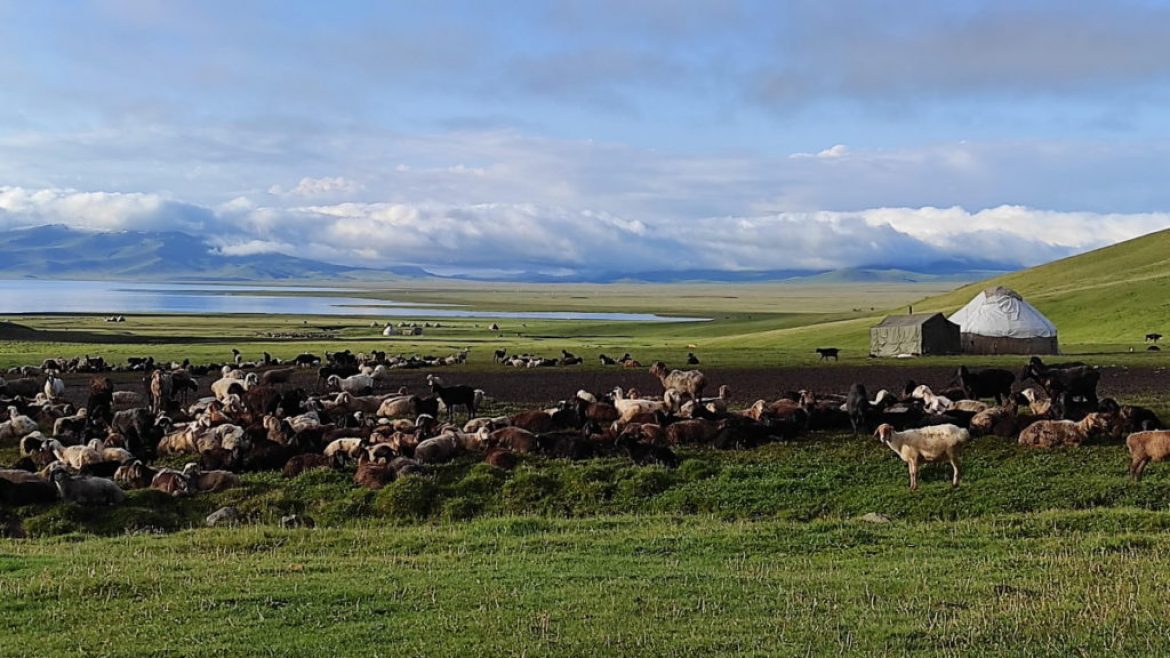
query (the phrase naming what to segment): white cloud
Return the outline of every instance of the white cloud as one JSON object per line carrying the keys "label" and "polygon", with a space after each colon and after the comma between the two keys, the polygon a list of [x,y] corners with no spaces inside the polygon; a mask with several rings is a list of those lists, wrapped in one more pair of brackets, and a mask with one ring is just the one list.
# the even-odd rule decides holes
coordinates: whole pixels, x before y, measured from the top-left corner
{"label": "white cloud", "polygon": [[281,196],[305,197],[307,198],[329,196],[343,196],[355,193],[363,189],[363,185],[356,181],[338,176],[317,178],[303,177],[294,188],[286,189],[279,185],[273,185],[268,188],[269,195]]}
{"label": "white cloud", "polygon": [[842,144],[837,144],[833,146],[815,153],[808,153],[802,152],[794,153],[788,157],[794,159],[814,158],[827,159],[840,158],[846,156],[849,152],[848,146]]}
{"label": "white cloud", "polygon": [[514,203],[455,204],[379,202],[352,202],[284,207],[255,205],[238,199],[213,208],[166,199],[157,195],[0,187],[0,228],[57,222],[92,230],[184,230],[209,238],[210,246],[229,256],[279,253],[356,266],[416,265],[449,272],[523,271],[595,273],[701,269],[746,270],[827,269],[872,265],[916,268],[942,261],[1028,266],[1170,227],[1170,213],[1117,213],[1061,212],[1008,204],[972,212],[959,207],[886,207],[849,211],[797,211],[691,218],[629,215],[549,205]]}

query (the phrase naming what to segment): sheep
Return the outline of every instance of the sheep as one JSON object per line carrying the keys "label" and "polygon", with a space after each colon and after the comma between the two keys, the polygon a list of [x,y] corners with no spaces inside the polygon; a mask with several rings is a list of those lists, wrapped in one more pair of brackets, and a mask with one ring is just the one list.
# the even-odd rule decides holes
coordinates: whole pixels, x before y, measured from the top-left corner
{"label": "sheep", "polygon": [[240,486],[241,481],[238,475],[229,471],[221,470],[200,470],[198,463],[187,463],[184,467],[182,473],[189,483],[189,489],[193,492],[204,492],[215,493]]}
{"label": "sheep", "polygon": [[702,372],[695,370],[684,371],[678,370],[669,370],[666,364],[661,361],[655,361],[648,371],[660,380],[665,390],[674,390],[688,394],[693,399],[701,399],[703,391],[706,385],[706,379]]}
{"label": "sheep", "polygon": [[306,453],[290,457],[282,468],[282,477],[287,478],[294,478],[306,471],[318,468],[334,468],[336,465],[336,459],[315,453]]}
{"label": "sheep", "polygon": [[863,384],[855,383],[851,387],[846,402],[846,411],[848,412],[853,431],[855,436],[859,434],[859,429],[866,425],[866,418],[870,404],[866,390]]}
{"label": "sheep", "polygon": [[38,379],[31,377],[24,377],[16,379],[7,380],[2,391],[5,395],[12,397],[17,396],[28,398],[32,398],[41,390],[42,386]]}
{"label": "sheep", "polygon": [[1151,430],[1131,433],[1126,439],[1126,443],[1130,456],[1129,473],[1135,481],[1140,481],[1145,469],[1150,462],[1161,462],[1170,457],[1170,431],[1164,430]]}
{"label": "sheep", "polygon": [[328,444],[322,452],[326,457],[333,458],[338,455],[342,455],[350,458],[355,459],[365,452],[365,448],[366,440],[359,438],[341,438],[333,441]]}
{"label": "sheep", "polygon": [[417,396],[393,396],[382,400],[376,411],[376,416],[384,418],[396,418],[414,416],[417,412],[417,404],[418,400]]}
{"label": "sheep", "polygon": [[460,452],[461,445],[457,438],[454,434],[449,433],[421,441],[414,450],[415,459],[424,464],[440,463],[449,461]]}
{"label": "sheep", "polygon": [[63,500],[81,505],[113,505],[122,503],[125,499],[125,494],[120,487],[112,481],[102,478],[87,476],[72,476],[63,468],[56,468],[51,473],[51,478]]}
{"label": "sheep", "polygon": [[54,421],[52,434],[55,438],[80,439],[84,434],[89,421],[87,410],[83,408],[74,415],[59,418]]}
{"label": "sheep", "polygon": [[1081,420],[1077,422],[1066,420],[1042,420],[1034,422],[1023,430],[1018,437],[1018,444],[1036,447],[1078,446],[1085,442],[1094,432],[1109,430],[1109,424],[1106,418],[1100,413],[1090,413]]}
{"label": "sheep", "polygon": [[944,396],[934,394],[932,390],[926,385],[918,385],[911,394],[913,398],[922,400],[926,411],[933,414],[941,414],[952,409],[955,405],[950,399]]}
{"label": "sheep", "polygon": [[1029,424],[1036,419],[1032,417],[1021,417],[1018,413],[1018,405],[1010,400],[1005,406],[992,407],[977,413],[969,423],[969,429],[976,435],[993,435],[1003,437],[1013,436],[1018,434],[1022,422]]}
{"label": "sheep", "polygon": [[819,356],[819,360],[823,361],[826,360],[831,359],[835,361],[839,359],[839,348],[829,347],[831,348],[816,348],[815,351]]}
{"label": "sheep", "polygon": [[336,390],[347,392],[353,395],[369,395],[374,391],[375,381],[372,377],[366,375],[356,374],[351,375],[343,379],[339,376],[335,374],[329,376],[326,380],[327,387]]}
{"label": "sheep", "polygon": [[383,402],[382,398],[377,396],[355,396],[347,392],[340,392],[335,399],[336,411],[347,413],[361,412],[367,414],[374,414],[379,411]]}
{"label": "sheep", "polygon": [[1011,389],[1015,379],[1015,375],[1007,370],[991,368],[973,372],[965,366],[960,366],[957,373],[957,378],[968,399],[977,400],[987,397],[994,397],[997,405],[1002,405],[1011,394]]}
{"label": "sheep", "polygon": [[21,438],[19,442],[19,452],[22,457],[28,457],[41,452],[44,448],[48,440],[40,431],[34,431]]}
{"label": "sheep", "polygon": [[131,453],[123,448],[112,446],[108,446],[102,441],[97,438],[89,442],[88,446],[99,454],[103,462],[114,462],[120,464],[128,463],[135,459]]}
{"label": "sheep", "polygon": [[210,384],[210,389],[215,398],[222,401],[230,394],[234,393],[240,395],[246,393],[247,387],[243,380],[230,377],[224,377]]}
{"label": "sheep", "polygon": [[139,460],[135,460],[131,462],[123,464],[117,469],[114,475],[114,481],[119,484],[127,488],[134,489],[140,489],[149,487],[154,478],[159,472],[146,466]]}
{"label": "sheep", "polygon": [[639,399],[629,399],[618,386],[613,393],[614,401],[613,405],[619,413],[618,423],[623,425],[639,414],[651,414],[661,411],[668,411],[665,402]]}
{"label": "sheep", "polygon": [[34,504],[50,504],[56,502],[58,498],[58,490],[54,485],[43,481],[34,476],[30,479],[17,481],[0,476],[0,507],[29,505]]}
{"label": "sheep", "polygon": [[919,464],[922,462],[933,463],[947,460],[953,467],[952,487],[959,487],[960,481],[959,448],[970,439],[970,432],[955,425],[940,425],[897,432],[891,424],[881,424],[873,436],[882,442],[898,455],[908,465],[911,491],[917,490]]}
{"label": "sheep", "polygon": [[354,484],[368,489],[375,490],[381,489],[396,478],[396,471],[390,464],[370,460],[368,456],[364,454],[358,457],[357,467],[353,479]]}
{"label": "sheep", "polygon": [[181,472],[171,469],[160,469],[151,480],[150,488],[157,490],[175,497],[186,496],[192,494],[190,482]]}
{"label": "sheep", "polygon": [[117,405],[134,406],[145,404],[146,400],[143,394],[133,391],[113,391],[112,398],[113,403]]}
{"label": "sheep", "polygon": [[19,440],[25,436],[38,430],[38,424],[31,418],[20,413],[15,406],[8,406],[8,419],[0,424],[0,441],[15,439]]}
{"label": "sheep", "polygon": [[55,455],[57,459],[75,471],[79,471],[85,468],[105,461],[100,453],[89,445],[78,445],[65,447],[58,441],[53,438],[46,442],[45,447]]}
{"label": "sheep", "polygon": [[296,372],[296,367],[281,368],[266,370],[260,377],[260,383],[264,385],[272,385],[285,384],[289,383]]}
{"label": "sheep", "polygon": [[46,397],[50,400],[55,400],[63,397],[66,389],[65,382],[58,376],[51,374],[46,379],[43,390]]}

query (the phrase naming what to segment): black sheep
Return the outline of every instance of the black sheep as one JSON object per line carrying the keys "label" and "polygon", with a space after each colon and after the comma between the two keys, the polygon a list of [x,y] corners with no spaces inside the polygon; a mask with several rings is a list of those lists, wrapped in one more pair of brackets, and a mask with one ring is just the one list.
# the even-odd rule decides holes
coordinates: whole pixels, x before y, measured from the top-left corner
{"label": "black sheep", "polygon": [[973,372],[965,366],[959,366],[957,377],[967,399],[977,400],[988,397],[994,397],[998,405],[1002,405],[1011,395],[1011,388],[1015,381],[1015,375],[1009,371],[1002,369],[991,368]]}

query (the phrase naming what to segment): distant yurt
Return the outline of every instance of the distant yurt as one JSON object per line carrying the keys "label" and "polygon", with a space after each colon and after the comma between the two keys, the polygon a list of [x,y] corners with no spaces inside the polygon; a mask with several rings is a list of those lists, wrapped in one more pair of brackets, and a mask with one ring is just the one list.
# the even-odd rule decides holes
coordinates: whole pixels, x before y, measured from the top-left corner
{"label": "distant yurt", "polygon": [[397,334],[397,330],[393,326],[388,324],[383,330],[382,335],[385,336],[393,336]]}
{"label": "distant yurt", "polygon": [[961,347],[959,326],[951,322],[942,313],[895,315],[886,317],[882,322],[871,328],[871,342],[870,355],[880,357],[892,357],[909,354],[913,355],[954,354],[959,352]]}
{"label": "distant yurt", "polygon": [[986,289],[980,293],[965,306],[950,317],[950,321],[960,326],[962,351],[966,353],[983,354],[1058,354],[1059,350],[1056,326],[1035,308],[1029,304],[1014,290],[1000,286]]}

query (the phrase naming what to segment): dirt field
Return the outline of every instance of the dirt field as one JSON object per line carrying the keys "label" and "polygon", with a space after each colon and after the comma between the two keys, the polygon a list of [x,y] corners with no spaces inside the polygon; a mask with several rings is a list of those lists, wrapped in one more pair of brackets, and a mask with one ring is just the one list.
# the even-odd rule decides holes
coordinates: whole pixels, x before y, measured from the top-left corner
{"label": "dirt field", "polygon": [[[570,368],[515,369],[501,365],[497,370],[463,370],[456,366],[431,370],[393,370],[385,391],[405,386],[412,392],[425,393],[427,373],[439,374],[447,384],[464,384],[483,389],[494,400],[514,406],[536,406],[571,397],[580,389],[596,392],[612,390],[615,386],[634,387],[649,395],[661,394],[660,383],[644,369],[577,370]],[[725,384],[731,387],[734,404],[746,406],[760,398],[773,399],[788,391],[806,389],[821,393],[845,393],[853,382],[862,382],[872,394],[883,388],[900,391],[908,378],[940,389],[948,386],[956,373],[952,366],[868,366],[862,367],[828,365],[817,367],[781,367],[766,369],[702,368],[709,382],[709,395],[715,395],[719,386]],[[1162,367],[1103,367],[1099,393],[1124,401],[1139,398],[1160,397],[1170,392],[1170,374]],[[85,403],[89,375],[70,374],[65,376],[69,400],[81,406]],[[119,390],[143,390],[141,373],[108,373]],[[317,391],[316,369],[305,369],[295,377],[293,385]],[[209,386],[214,377],[201,377],[199,396],[210,395]],[[1024,387],[1017,381],[1016,389]]]}

